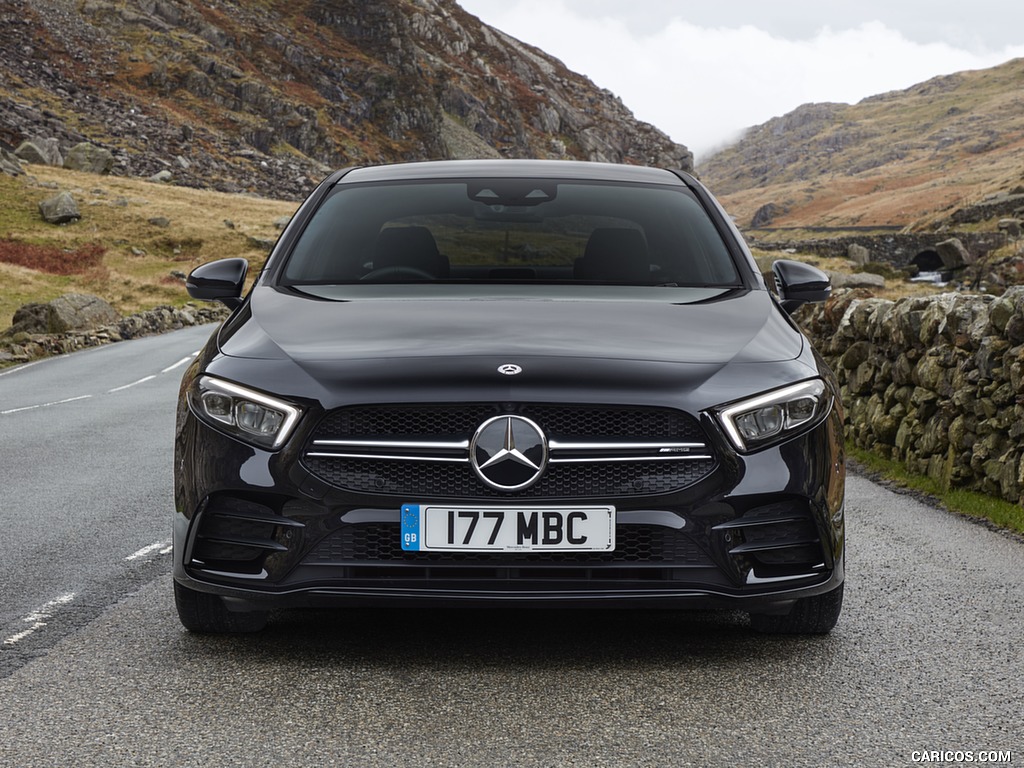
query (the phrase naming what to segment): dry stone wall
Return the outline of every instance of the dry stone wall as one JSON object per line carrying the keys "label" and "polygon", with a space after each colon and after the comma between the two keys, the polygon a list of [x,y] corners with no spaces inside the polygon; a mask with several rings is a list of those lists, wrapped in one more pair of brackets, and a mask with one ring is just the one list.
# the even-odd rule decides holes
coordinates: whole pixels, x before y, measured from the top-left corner
{"label": "dry stone wall", "polygon": [[103,326],[56,333],[33,333],[19,330],[15,326],[0,332],[0,365],[24,363],[40,358],[73,352],[82,349],[145,336],[158,334],[191,326],[223,321],[230,312],[220,304],[195,305],[191,303],[182,308],[163,306],[121,318]]}
{"label": "dry stone wall", "polygon": [[862,290],[840,290],[824,305],[804,307],[796,318],[838,376],[846,409],[846,436],[857,446],[905,464],[909,470],[935,478],[946,486],[973,489],[1020,504],[1024,487],[1024,286],[1011,288],[1001,297],[952,293],[926,298],[905,298],[894,302],[874,297]]}

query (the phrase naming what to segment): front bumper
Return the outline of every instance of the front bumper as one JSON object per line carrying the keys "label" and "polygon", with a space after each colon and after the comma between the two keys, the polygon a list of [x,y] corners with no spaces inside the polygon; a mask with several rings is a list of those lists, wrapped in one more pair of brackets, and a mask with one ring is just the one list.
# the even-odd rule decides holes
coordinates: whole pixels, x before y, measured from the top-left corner
{"label": "front bumper", "polygon": [[[277,454],[238,443],[185,412],[179,421],[176,448],[174,544],[174,578],[192,590],[220,594],[242,609],[366,605],[492,605],[727,608],[763,613],[786,612],[796,599],[834,590],[844,579],[844,473],[839,415],[835,412],[817,427],[781,445],[746,456],[735,455],[723,441],[715,447],[719,458],[713,472],[679,492],[586,499],[586,504],[614,504],[617,514],[615,553],[525,554],[407,553],[400,546],[400,505],[444,499],[404,498],[334,488],[309,473],[300,460],[301,435]],[[547,502],[572,503],[571,499],[543,499]],[[531,498],[509,504],[537,504]]]}

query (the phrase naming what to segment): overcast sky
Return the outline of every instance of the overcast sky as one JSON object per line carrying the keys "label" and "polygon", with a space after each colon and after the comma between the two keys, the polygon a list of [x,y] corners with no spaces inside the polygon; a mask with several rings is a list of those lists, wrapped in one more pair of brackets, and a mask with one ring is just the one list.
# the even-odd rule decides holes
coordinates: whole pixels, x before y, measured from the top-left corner
{"label": "overcast sky", "polygon": [[868,96],[905,88],[939,75],[990,67],[1024,55],[1024,2],[1001,0],[787,0],[778,3],[755,0],[457,0],[464,8],[492,26],[542,49],[621,97],[638,118],[651,123],[694,151],[698,162],[717,148],[736,139],[743,130],[809,102],[855,103]]}

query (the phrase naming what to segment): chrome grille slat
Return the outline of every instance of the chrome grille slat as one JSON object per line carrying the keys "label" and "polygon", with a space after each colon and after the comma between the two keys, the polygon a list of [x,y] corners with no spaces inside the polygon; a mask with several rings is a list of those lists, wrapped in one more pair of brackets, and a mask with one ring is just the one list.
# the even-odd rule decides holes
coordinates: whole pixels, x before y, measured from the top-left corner
{"label": "chrome grille slat", "polygon": [[[673,461],[704,460],[712,458],[706,444],[692,442],[682,443],[660,442],[579,442],[568,440],[550,440],[549,445],[551,463],[625,462],[634,461]],[[319,450],[307,451],[306,456],[318,458],[336,458],[468,462],[470,441],[361,440],[317,439],[311,444]],[[459,452],[459,456],[443,455],[434,451]],[[559,457],[561,453],[581,454],[570,458]],[[362,448],[367,451],[350,450]]]}
{"label": "chrome grille slat", "polygon": [[640,442],[609,441],[605,442],[587,442],[555,439],[549,440],[549,446],[552,451],[561,450],[595,451],[610,450],[646,450],[660,452],[666,449],[687,449],[704,450],[707,446],[702,442],[664,442],[660,441]]}
{"label": "chrome grille slat", "polygon": [[469,456],[459,457],[430,456],[407,454],[390,455],[386,454],[337,452],[307,452],[306,456],[312,458],[362,459],[374,459],[396,461],[439,462],[469,463]]}
{"label": "chrome grille slat", "polygon": [[383,450],[399,450],[406,449],[419,451],[430,450],[468,450],[470,441],[466,440],[452,441],[425,441],[405,440],[401,441],[387,440],[330,440],[320,439],[312,441],[314,446],[336,447],[343,448],[379,448]]}
{"label": "chrome grille slat", "polygon": [[642,456],[633,455],[623,456],[603,456],[572,458],[561,458],[553,457],[549,459],[549,463],[554,464],[587,463],[608,463],[654,461],[683,461],[708,460],[712,458],[709,454],[698,454],[696,455],[664,455]]}

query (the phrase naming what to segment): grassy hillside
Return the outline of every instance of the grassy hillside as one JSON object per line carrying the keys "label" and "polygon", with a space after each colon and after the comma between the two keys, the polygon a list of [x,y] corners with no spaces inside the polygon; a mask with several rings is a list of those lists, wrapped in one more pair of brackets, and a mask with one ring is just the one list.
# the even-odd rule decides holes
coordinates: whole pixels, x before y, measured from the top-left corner
{"label": "grassy hillside", "polygon": [[773,223],[779,227],[900,225],[922,228],[938,226],[958,209],[978,204],[988,196],[1024,185],[1024,58],[991,69],[964,72],[927,81],[912,88],[871,97],[856,104],[809,104],[748,131],[739,143],[704,162],[697,171],[746,226],[760,206],[771,202],[784,211]]}
{"label": "grassy hillside", "polygon": [[[97,294],[125,314],[162,304],[181,305],[188,300],[182,280],[171,273],[186,273],[199,264],[220,258],[245,257],[253,267],[261,265],[268,249],[264,243],[278,237],[274,221],[295,211],[296,203],[162,185],[136,179],[78,173],[41,166],[30,166],[30,177],[13,178],[0,173],[0,329],[9,326],[14,311],[25,302],[48,300],[70,291]],[[70,191],[78,202],[83,219],[75,223],[57,226],[42,221],[37,203],[61,190]],[[73,257],[86,254],[97,245],[105,250],[98,265]],[[8,262],[12,259],[49,269],[44,271]],[[55,252],[68,256],[56,267],[51,255]],[[71,274],[53,274],[70,269]]]}

